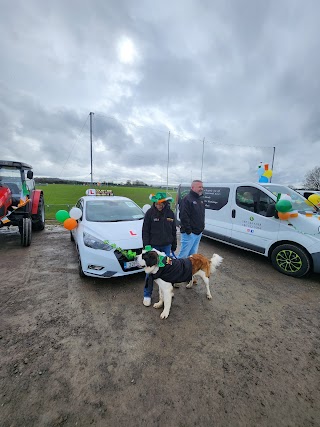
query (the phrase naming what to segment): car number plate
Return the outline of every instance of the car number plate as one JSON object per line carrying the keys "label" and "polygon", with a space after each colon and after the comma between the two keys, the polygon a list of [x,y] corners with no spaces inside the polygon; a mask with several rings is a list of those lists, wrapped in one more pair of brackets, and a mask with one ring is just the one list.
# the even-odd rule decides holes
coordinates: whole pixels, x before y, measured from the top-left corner
{"label": "car number plate", "polygon": [[137,260],[136,262],[135,260],[133,261],[125,262],[124,264],[124,268],[127,269],[128,269],[138,266]]}

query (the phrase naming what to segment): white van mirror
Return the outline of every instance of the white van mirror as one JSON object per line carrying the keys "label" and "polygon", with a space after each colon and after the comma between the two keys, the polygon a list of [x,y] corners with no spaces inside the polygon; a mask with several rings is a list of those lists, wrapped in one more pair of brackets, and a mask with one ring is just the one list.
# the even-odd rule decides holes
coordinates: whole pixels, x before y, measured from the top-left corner
{"label": "white van mirror", "polygon": [[266,217],[274,217],[276,213],[275,204],[271,203],[273,204],[269,204],[266,212]]}

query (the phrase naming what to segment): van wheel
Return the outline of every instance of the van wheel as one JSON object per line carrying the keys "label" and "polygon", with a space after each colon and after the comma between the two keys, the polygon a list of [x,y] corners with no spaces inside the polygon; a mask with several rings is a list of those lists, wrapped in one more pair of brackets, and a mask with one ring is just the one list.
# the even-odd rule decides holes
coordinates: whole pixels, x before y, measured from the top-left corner
{"label": "van wheel", "polygon": [[299,278],[305,276],[310,270],[311,266],[310,259],[306,251],[301,248],[294,245],[288,244],[284,244],[276,247],[273,251],[271,255],[271,260],[274,267],[276,269],[280,272],[287,275]]}

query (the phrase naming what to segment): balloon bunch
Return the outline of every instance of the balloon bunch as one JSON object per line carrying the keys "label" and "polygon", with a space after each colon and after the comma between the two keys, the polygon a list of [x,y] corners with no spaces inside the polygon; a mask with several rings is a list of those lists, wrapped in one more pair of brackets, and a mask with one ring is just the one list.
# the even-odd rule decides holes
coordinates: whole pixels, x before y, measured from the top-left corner
{"label": "balloon bunch", "polygon": [[268,183],[273,174],[273,171],[270,169],[268,164],[262,164],[262,162],[261,162],[258,167],[259,182],[264,183]]}
{"label": "balloon bunch", "polygon": [[82,214],[82,210],[76,207],[74,207],[68,212],[65,210],[58,210],[55,216],[58,222],[64,223],[63,224],[63,226],[68,230],[72,230],[77,227],[78,223],[77,224],[77,220],[81,218]]}
{"label": "balloon bunch", "polygon": [[289,218],[293,218],[298,217],[298,212],[295,210],[293,210],[292,202],[292,198],[289,195],[285,194],[278,194],[277,201],[275,207],[278,212],[278,215],[279,219],[284,220],[288,220]]}
{"label": "balloon bunch", "polygon": [[309,196],[306,202],[309,206],[315,206],[320,207],[320,195],[319,195],[315,193]]}

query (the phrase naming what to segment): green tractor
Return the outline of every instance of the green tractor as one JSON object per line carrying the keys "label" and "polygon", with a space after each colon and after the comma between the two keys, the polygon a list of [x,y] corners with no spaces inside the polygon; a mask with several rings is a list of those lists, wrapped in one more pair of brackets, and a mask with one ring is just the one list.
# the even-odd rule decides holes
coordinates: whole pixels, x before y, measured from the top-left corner
{"label": "green tractor", "polygon": [[0,228],[14,226],[18,226],[21,237],[21,245],[25,247],[30,246],[32,238],[32,231],[39,231],[45,229],[45,211],[44,196],[42,191],[35,189],[35,184],[33,176],[32,166],[21,162],[0,160]]}

